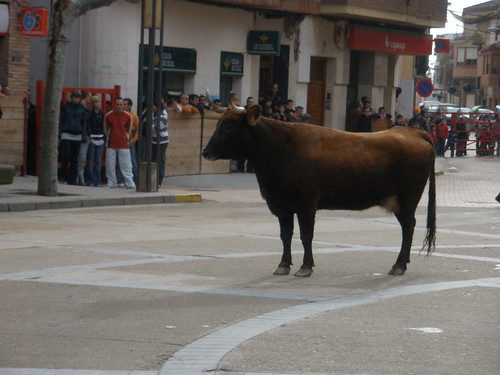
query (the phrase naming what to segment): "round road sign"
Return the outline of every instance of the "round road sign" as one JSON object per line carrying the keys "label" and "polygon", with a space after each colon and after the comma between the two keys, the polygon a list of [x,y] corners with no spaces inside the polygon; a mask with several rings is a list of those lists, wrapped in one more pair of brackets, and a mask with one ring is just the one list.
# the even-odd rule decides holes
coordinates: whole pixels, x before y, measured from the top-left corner
{"label": "round road sign", "polygon": [[434,89],[431,79],[427,78],[426,78],[419,80],[416,85],[416,93],[422,97],[427,97],[431,95]]}

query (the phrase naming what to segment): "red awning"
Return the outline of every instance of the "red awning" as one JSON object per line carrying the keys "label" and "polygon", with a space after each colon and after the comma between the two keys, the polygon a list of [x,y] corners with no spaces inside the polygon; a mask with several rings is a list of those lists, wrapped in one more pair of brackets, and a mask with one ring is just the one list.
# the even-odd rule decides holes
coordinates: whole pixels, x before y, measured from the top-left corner
{"label": "red awning", "polygon": [[399,54],[422,55],[428,55],[432,54],[432,35],[427,34],[402,31],[358,25],[350,25],[349,29],[348,44],[349,48],[359,50],[375,51],[390,52]]}

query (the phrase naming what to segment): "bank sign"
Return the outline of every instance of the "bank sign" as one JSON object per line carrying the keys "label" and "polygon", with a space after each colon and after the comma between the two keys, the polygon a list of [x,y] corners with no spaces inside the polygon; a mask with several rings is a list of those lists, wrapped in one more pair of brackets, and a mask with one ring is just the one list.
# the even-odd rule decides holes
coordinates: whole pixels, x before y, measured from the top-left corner
{"label": "bank sign", "polygon": [[[161,52],[159,46],[155,46],[153,66],[155,70],[160,68],[163,71],[186,73],[196,73],[196,59],[197,57],[196,50],[192,49],[168,47],[163,47]],[[144,44],[143,55],[144,69],[148,69],[149,63],[149,46]]]}
{"label": "bank sign", "polygon": [[48,36],[48,10],[44,8],[23,8],[20,13],[21,27],[21,35],[25,36],[38,37],[44,37]]}
{"label": "bank sign", "polygon": [[348,45],[350,49],[373,51],[390,52],[399,54],[422,55],[428,55],[432,54],[432,36],[428,34],[418,33],[381,28],[356,25],[350,25],[349,30]]}
{"label": "bank sign", "polygon": [[243,76],[244,58],[243,54],[226,52],[221,52],[221,62],[220,71],[221,75],[226,76]]}
{"label": "bank sign", "polygon": [[264,55],[280,55],[281,32],[275,31],[250,31],[247,36],[247,49],[249,54]]}

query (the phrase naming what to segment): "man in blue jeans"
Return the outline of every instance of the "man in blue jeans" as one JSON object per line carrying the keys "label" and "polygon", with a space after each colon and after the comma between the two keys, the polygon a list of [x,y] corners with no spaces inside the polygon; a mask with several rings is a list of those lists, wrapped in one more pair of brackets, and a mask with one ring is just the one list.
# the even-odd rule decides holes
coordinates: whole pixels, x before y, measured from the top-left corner
{"label": "man in blue jeans", "polygon": [[87,109],[80,103],[82,95],[80,90],[74,89],[71,94],[71,98],[69,102],[62,106],[60,115],[59,128],[59,133],[60,145],[62,152],[60,178],[60,182],[66,182],[71,185],[77,185],[77,168],[78,158],[82,141],[86,143],[87,137]]}

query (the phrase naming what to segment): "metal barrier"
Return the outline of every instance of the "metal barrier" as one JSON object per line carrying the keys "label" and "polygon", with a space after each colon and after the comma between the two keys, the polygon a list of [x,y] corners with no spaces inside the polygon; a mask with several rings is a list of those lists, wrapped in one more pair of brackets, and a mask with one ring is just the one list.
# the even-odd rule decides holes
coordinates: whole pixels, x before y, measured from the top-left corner
{"label": "metal barrier", "polygon": [[459,113],[461,112],[449,113],[441,112],[439,117],[445,116],[451,129],[456,132],[456,138],[455,149],[457,157],[467,155],[469,151],[474,151],[476,156],[500,156],[500,114],[480,113]]}

